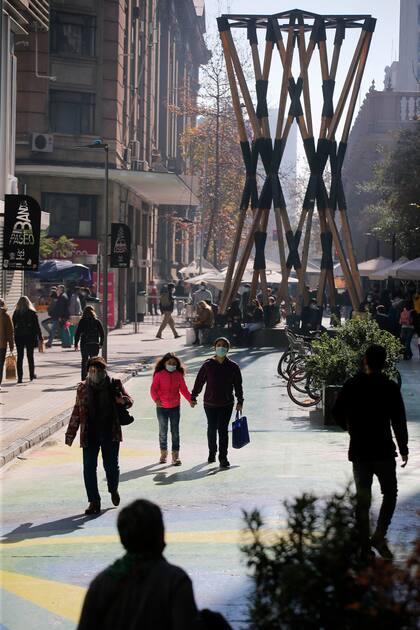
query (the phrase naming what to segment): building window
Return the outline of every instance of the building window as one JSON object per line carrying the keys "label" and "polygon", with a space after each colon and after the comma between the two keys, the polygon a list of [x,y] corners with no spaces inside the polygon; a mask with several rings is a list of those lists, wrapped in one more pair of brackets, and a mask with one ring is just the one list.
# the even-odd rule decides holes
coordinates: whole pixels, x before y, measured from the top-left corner
{"label": "building window", "polygon": [[95,100],[95,95],[91,93],[87,93],[68,91],[50,90],[50,101],[49,106],[51,131],[65,133],[73,134],[94,133]]}
{"label": "building window", "polygon": [[95,43],[96,21],[95,16],[83,15],[79,15],[54,11],[51,17],[51,53],[57,55],[95,57]]}
{"label": "building window", "polygon": [[70,238],[96,238],[96,217],[97,197],[92,195],[85,195],[54,193],[44,193],[42,198],[43,208],[45,211],[50,213],[50,223],[48,231],[48,235],[54,237],[65,235]]}

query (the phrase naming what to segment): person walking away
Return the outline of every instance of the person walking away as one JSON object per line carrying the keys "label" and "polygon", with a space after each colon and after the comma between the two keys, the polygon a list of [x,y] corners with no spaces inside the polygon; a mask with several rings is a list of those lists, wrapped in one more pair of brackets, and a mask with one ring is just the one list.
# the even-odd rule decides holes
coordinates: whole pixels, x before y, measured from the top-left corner
{"label": "person walking away", "polygon": [[120,502],[120,496],[118,492],[119,476],[119,446],[122,439],[122,433],[118,418],[117,405],[122,405],[129,409],[134,403],[120,380],[110,378],[107,373],[105,360],[101,357],[93,357],[88,360],[88,375],[85,381],[81,382],[77,389],[76,400],[65,436],[65,443],[71,447],[80,426],[80,445],[83,450],[83,469],[84,481],[89,504],[85,511],[86,515],[100,514],[101,508],[101,499],[98,488],[97,475],[97,466],[99,451],[101,451],[107,482],[108,490],[111,495],[111,500],[114,506],[118,506]]}
{"label": "person walking away", "polygon": [[177,312],[178,316],[181,316],[186,301],[188,297],[188,293],[185,286],[184,282],[181,278],[177,283],[174,293],[174,296],[176,303]]}
{"label": "person walking away", "polygon": [[148,309],[149,315],[158,315],[158,294],[156,285],[154,280],[150,280],[148,284],[147,295]]}
{"label": "person walking away", "polygon": [[85,597],[77,630],[90,630],[97,628],[103,630],[125,630],[137,628],[144,630],[195,630],[198,615],[191,580],[182,569],[167,562],[163,555],[165,544],[165,534],[162,513],[158,506],[147,500],[139,499],[120,510],[117,521],[117,526],[121,542],[126,552],[124,556],[97,575],[90,585]]}
{"label": "person walking away", "polygon": [[[234,392],[237,400],[236,410],[241,412],[243,407],[243,394],[241,370],[238,365],[227,357],[230,347],[228,339],[221,337],[216,340],[214,345],[215,353],[214,357],[205,361],[197,375],[191,396],[192,402],[196,402],[198,396],[205,385],[204,402],[204,408],[207,419],[208,463],[214,463],[216,459],[217,448],[219,448],[219,458],[220,468],[225,469],[230,467],[228,456],[228,428],[234,405]],[[219,444],[217,447],[217,435],[219,439]]]}
{"label": "person walking away", "polygon": [[415,308],[412,313],[414,332],[417,337],[417,342],[419,354],[420,357],[420,312],[418,312]]}
{"label": "person walking away", "polygon": [[54,311],[54,308],[58,298],[57,291],[57,287],[52,287],[50,291],[49,298],[49,303],[47,309],[48,318],[44,319],[41,324],[47,333],[49,338],[50,334],[53,321],[52,315]]}
{"label": "person walking away", "polygon": [[[404,467],[408,460],[408,436],[404,403],[398,385],[382,373],[386,363],[386,349],[378,345],[372,345],[367,349],[364,359],[364,371],[351,378],[345,383],[338,396],[333,410],[333,414],[338,424],[349,432],[350,438],[348,457],[353,466],[353,472],[356,488],[356,517],[362,557],[368,559],[373,554],[371,547],[375,548],[383,558],[392,558],[392,553],[387,544],[386,536],[396,505],[397,498],[396,449],[392,436],[391,427],[395,436]],[[383,498],[374,534],[370,539],[369,513],[371,502],[371,488],[374,475],[378,478]]]}
{"label": "person walking away", "polygon": [[17,371],[18,383],[22,383],[23,377],[23,361],[25,348],[28,362],[30,381],[36,379],[34,360],[34,348],[38,346],[38,342],[42,340],[42,333],[40,327],[37,313],[35,308],[27,296],[22,296],[18,301],[12,317],[17,355]]}
{"label": "person walking away", "polygon": [[91,305],[85,307],[84,311],[76,330],[74,343],[75,351],[78,350],[79,341],[80,341],[81,357],[81,381],[85,380],[87,373],[87,363],[89,358],[98,356],[100,349],[103,345],[104,339],[104,331],[102,323],[97,317],[94,307]]}
{"label": "person walking away", "polygon": [[63,339],[62,344],[62,348],[70,348],[71,346],[70,332],[66,325],[70,315],[69,310],[69,299],[65,291],[64,285],[59,285],[57,288],[57,300],[51,313],[52,323],[49,338],[46,347],[51,347],[54,339],[59,329]]}
{"label": "person walking away", "polygon": [[401,327],[400,337],[401,341],[404,346],[404,360],[410,360],[413,355],[411,348],[411,343],[414,333],[413,314],[413,310],[409,301],[406,301],[403,306],[401,313],[399,322]]}
{"label": "person walking away", "polygon": [[210,305],[213,301],[213,297],[211,291],[207,287],[207,283],[203,281],[199,284],[199,289],[193,293],[192,298],[193,296],[193,303],[195,308],[197,308],[199,302],[204,300]]}
{"label": "person walking away", "polygon": [[174,307],[174,299],[173,295],[174,285],[170,283],[165,287],[164,287],[160,296],[160,308],[162,315],[162,322],[156,335],[156,338],[162,338],[162,333],[168,324],[175,338],[179,338],[180,336],[177,332],[175,328],[175,324],[172,315]]}
{"label": "person walking away", "polygon": [[184,376],[185,371],[178,357],[173,353],[166,353],[162,358],[157,361],[154,372],[152,384],[150,390],[150,394],[156,405],[156,410],[159,427],[160,463],[166,463],[168,452],[167,442],[168,438],[168,425],[170,426],[172,445],[172,464],[177,467],[183,462],[179,459],[180,443],[179,427],[180,419],[180,395],[181,393],[193,408],[196,404],[191,401],[191,394],[186,385]]}
{"label": "person walking away", "polygon": [[5,358],[8,345],[10,352],[13,352],[14,346],[14,330],[12,320],[7,311],[7,307],[3,299],[0,299],[0,392],[3,374]]}
{"label": "person walking away", "polygon": [[192,345],[199,345],[200,341],[199,336],[199,332],[203,330],[208,330],[214,326],[214,315],[212,307],[207,304],[204,300],[203,300],[198,303],[197,308],[197,314],[195,318],[193,323],[193,327],[195,332],[195,340]]}

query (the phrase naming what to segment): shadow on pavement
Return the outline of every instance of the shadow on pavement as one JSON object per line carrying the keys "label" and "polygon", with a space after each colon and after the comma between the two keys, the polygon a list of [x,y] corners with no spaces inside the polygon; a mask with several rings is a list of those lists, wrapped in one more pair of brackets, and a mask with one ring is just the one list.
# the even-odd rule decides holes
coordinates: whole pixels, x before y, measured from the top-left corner
{"label": "shadow on pavement", "polygon": [[221,469],[217,466],[206,470],[201,470],[205,467],[209,465],[205,462],[185,471],[180,471],[167,476],[167,472],[158,472],[155,476],[153,480],[159,486],[172,484],[181,481],[193,481],[212,476],[216,474],[222,473],[240,466],[232,466],[228,469]]}
{"label": "shadow on pavement", "polygon": [[[154,475],[158,472],[162,471],[167,468],[171,468],[171,465],[163,465],[158,462],[150,464],[141,468],[126,472],[120,475],[120,482],[130,481],[131,480],[147,476]],[[155,466],[163,466],[163,468],[160,468],[159,471],[156,470]]]}
{"label": "shadow on pavement", "polygon": [[14,543],[29,539],[46,537],[71,533],[78,530],[81,530],[86,522],[91,521],[103,515],[112,508],[103,509],[99,515],[86,515],[83,513],[33,526],[32,522],[23,523],[9,533],[3,535],[1,543],[6,544]]}

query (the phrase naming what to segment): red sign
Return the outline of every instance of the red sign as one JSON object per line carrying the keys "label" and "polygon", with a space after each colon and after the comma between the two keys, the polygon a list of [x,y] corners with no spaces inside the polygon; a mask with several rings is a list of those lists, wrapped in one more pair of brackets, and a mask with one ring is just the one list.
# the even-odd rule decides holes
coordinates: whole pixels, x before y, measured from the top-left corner
{"label": "red sign", "polygon": [[[114,313],[115,298],[114,273],[109,271],[108,276],[108,328],[115,328],[115,311]],[[92,276],[93,285],[96,287],[97,283],[97,273],[93,271]],[[99,295],[102,296],[102,274],[101,272],[100,279]]]}
{"label": "red sign", "polygon": [[64,257],[60,251],[54,251],[49,258],[54,259],[63,259],[74,260],[74,259],[90,255],[97,255],[98,251],[98,241],[95,239],[71,239],[76,243],[76,248],[71,256]]}

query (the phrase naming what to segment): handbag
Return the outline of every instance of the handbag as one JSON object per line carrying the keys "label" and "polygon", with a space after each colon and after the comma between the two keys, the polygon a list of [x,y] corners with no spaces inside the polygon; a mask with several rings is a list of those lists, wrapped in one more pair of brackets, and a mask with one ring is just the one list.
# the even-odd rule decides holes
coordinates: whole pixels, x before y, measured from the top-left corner
{"label": "handbag", "polygon": [[246,445],[250,442],[249,430],[248,429],[247,417],[241,416],[239,411],[237,411],[235,419],[232,424],[232,444],[233,448],[239,449]]}
{"label": "handbag", "polygon": [[[129,425],[134,422],[134,418],[129,412],[127,408],[123,405],[119,404],[115,402],[115,406],[117,414],[118,421],[121,426],[125,426]],[[119,389],[114,380],[113,383],[114,393],[115,397],[119,397],[122,393]]]}
{"label": "handbag", "polygon": [[5,362],[6,376],[6,380],[16,380],[16,359],[13,353],[11,353],[6,357]]}
{"label": "handbag", "polygon": [[39,353],[44,353],[44,341],[41,337],[38,342],[38,349]]}

